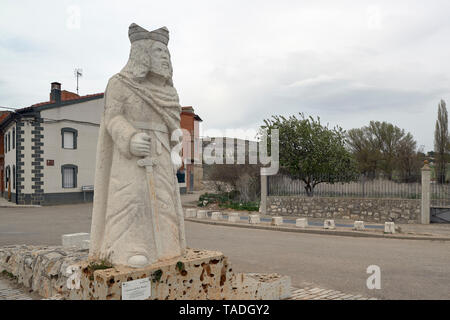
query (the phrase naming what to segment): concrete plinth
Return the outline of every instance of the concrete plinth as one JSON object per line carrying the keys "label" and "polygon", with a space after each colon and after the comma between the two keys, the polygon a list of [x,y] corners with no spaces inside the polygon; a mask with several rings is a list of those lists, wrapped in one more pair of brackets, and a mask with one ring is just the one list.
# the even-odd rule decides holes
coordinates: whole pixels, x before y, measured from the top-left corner
{"label": "concrete plinth", "polygon": [[283,224],[283,218],[281,217],[272,217],[271,225],[275,226],[279,226]]}
{"label": "concrete plinth", "polygon": [[90,234],[88,233],[77,233],[73,234],[66,234],[62,235],[62,243],[63,247],[80,247],[80,248],[84,246],[84,241],[90,239]]}
{"label": "concrete plinth", "polygon": [[259,224],[260,222],[260,216],[256,214],[252,215],[249,215],[249,223],[252,224]]}
{"label": "concrete plinth", "polygon": [[198,210],[197,213],[196,218],[200,219],[204,219],[208,217],[207,212],[207,210]]}
{"label": "concrete plinth", "polygon": [[355,221],[354,224],[354,228],[353,228],[354,230],[363,231],[365,230],[365,226],[363,221]]}
{"label": "concrete plinth", "polygon": [[151,294],[148,300],[183,299],[201,300],[210,299],[225,299],[229,300],[244,299],[283,299],[290,296],[290,278],[276,274],[248,274],[234,273],[226,257],[220,252],[188,249],[186,254],[182,257],[157,263],[141,269],[135,269],[123,266],[117,266],[113,268],[93,271],[88,267],[89,262],[85,261],[80,263],[81,276],[79,289],[73,289],[68,292],[68,298],[76,300],[122,300],[122,283],[139,279],[150,278]]}
{"label": "concrete plinth", "polygon": [[195,218],[197,215],[197,210],[195,209],[186,209],[185,212],[185,217],[188,218]]}
{"label": "concrete plinth", "polygon": [[305,228],[309,227],[308,226],[308,222],[307,218],[298,218],[300,219],[296,219],[296,227]]}
{"label": "concrete plinth", "polygon": [[335,221],[333,220],[325,220],[324,223],[324,229],[331,229],[329,230],[335,229]]}
{"label": "concrete plinth", "polygon": [[211,216],[211,220],[222,220],[222,213],[220,212],[212,212]]}
{"label": "concrete plinth", "polygon": [[389,234],[395,234],[395,223],[393,222],[385,222],[385,226],[384,233]]}
{"label": "concrete plinth", "polygon": [[235,212],[230,212],[232,213],[228,213],[228,221],[231,222],[239,222],[240,220],[240,218],[239,213]]}

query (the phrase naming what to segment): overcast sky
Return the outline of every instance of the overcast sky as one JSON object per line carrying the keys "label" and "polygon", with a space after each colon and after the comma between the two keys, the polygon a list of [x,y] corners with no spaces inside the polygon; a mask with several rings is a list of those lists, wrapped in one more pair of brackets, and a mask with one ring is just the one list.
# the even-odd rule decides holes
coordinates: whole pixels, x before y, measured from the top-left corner
{"label": "overcast sky", "polygon": [[203,120],[203,134],[239,135],[252,134],[264,120],[274,114],[290,115],[300,112],[321,118],[322,122],[348,129],[365,125],[371,120],[389,121],[413,134],[419,145],[424,145],[426,151],[433,149],[433,132],[440,98],[450,102],[450,0],[341,1],[249,1],[147,1],[48,1],[0,0],[0,105],[17,108],[48,100],[51,81],[61,82],[64,90],[75,91],[76,81],[72,71],[77,67],[82,68],[85,74],[80,81],[80,95],[103,92],[109,78],[125,65],[129,53],[128,26],[134,22],[149,30],[167,26],[170,32],[169,44],[174,70],[174,83],[183,106],[192,105]]}

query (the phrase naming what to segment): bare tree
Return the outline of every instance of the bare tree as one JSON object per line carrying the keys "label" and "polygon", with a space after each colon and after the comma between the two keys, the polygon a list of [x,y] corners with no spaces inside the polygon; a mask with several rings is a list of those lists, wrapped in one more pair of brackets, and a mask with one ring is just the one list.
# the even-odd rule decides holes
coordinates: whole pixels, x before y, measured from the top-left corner
{"label": "bare tree", "polygon": [[436,122],[434,142],[435,151],[436,173],[436,178],[439,183],[445,183],[446,173],[446,163],[447,161],[446,156],[449,146],[448,120],[448,115],[445,101],[441,100],[438,106],[438,117]]}

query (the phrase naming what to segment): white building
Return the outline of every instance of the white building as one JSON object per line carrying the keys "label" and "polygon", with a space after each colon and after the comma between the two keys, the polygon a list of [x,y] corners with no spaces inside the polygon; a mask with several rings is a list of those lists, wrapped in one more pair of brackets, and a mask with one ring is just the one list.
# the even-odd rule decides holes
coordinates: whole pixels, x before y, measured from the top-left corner
{"label": "white building", "polygon": [[[61,89],[61,84],[54,81],[51,85],[50,101],[33,105],[29,107],[16,110],[0,121],[0,133],[3,133],[4,155],[3,175],[4,183],[0,185],[2,189],[1,194],[12,202],[19,204],[35,204],[46,205],[74,203],[92,201],[95,172],[97,140],[100,122],[104,107],[104,93],[82,96]],[[181,114],[181,127],[190,130],[201,120],[193,111],[193,107],[186,107]],[[196,184],[193,184],[187,191],[192,191]],[[184,193],[186,188],[182,188]]]}
{"label": "white building", "polygon": [[94,180],[97,138],[101,115],[103,110],[103,93],[85,96],[81,96],[65,91],[61,91],[60,83],[52,83],[50,101],[38,104],[12,112],[0,124],[0,129],[4,134],[5,149],[4,154],[4,185],[3,196],[19,204],[45,204],[72,203],[92,200],[93,191],[83,192],[82,187],[93,186]]}

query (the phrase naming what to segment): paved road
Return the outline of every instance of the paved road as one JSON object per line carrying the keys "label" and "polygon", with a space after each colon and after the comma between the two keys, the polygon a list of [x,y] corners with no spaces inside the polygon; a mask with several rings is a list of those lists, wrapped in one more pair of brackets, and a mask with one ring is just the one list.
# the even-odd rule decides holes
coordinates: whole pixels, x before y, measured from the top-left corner
{"label": "paved road", "polygon": [[[386,299],[450,299],[450,244],[442,242],[342,237],[296,233],[289,233],[247,229],[208,225],[186,222],[188,246],[222,251],[228,256],[236,271],[255,272],[276,272],[291,276],[293,286],[298,288],[311,284],[342,292]],[[61,234],[79,232],[89,232],[92,205],[75,205],[34,208],[0,208],[0,245],[24,243],[25,244],[60,244]],[[370,265],[378,265],[381,269],[381,290],[367,290],[366,285],[366,268]]]}

